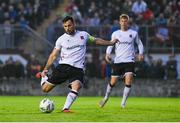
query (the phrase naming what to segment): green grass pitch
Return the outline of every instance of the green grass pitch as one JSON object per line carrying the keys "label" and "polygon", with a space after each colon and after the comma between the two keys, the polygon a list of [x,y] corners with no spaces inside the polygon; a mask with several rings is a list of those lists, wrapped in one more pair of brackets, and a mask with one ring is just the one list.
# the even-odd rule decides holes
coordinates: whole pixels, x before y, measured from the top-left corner
{"label": "green grass pitch", "polygon": [[55,102],[55,110],[51,113],[41,113],[39,110],[39,102],[45,97],[39,96],[0,96],[0,122],[41,122],[81,122],[136,122],[148,122],[152,121],[161,122],[180,122],[180,99],[176,98],[153,98],[135,97],[131,97],[128,99],[127,106],[124,110],[120,108],[120,104],[121,98],[119,97],[111,97],[104,108],[99,108],[98,103],[103,97],[79,97],[76,101],[71,108],[74,113],[63,113],[59,110],[62,108],[66,98],[65,97],[51,96],[48,97]]}

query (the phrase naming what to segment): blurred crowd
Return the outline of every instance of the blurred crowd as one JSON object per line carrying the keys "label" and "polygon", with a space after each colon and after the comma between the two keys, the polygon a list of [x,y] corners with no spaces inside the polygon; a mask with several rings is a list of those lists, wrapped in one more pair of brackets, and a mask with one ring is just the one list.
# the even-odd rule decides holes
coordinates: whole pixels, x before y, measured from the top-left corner
{"label": "blurred crowd", "polygon": [[69,0],[69,4],[68,5],[65,9],[66,14],[74,16],[78,24],[85,25],[93,26],[106,25],[111,25],[115,22],[113,21],[118,19],[120,14],[125,13],[126,13],[138,24],[142,25],[146,24],[150,25],[157,24],[166,24],[179,25],[180,23],[179,18],[180,20],[180,1],[176,0],[111,0],[113,1],[105,0]]}
{"label": "blurred crowd", "polygon": [[[156,59],[158,60],[153,59],[153,57],[149,55],[146,60],[139,62],[141,61],[136,61],[135,64],[135,70],[136,78],[153,79],[177,79],[178,75],[177,66],[177,61],[174,56],[169,56],[169,58],[167,62],[165,63],[163,63],[162,59]],[[103,58],[98,65],[97,63],[96,63],[91,60],[87,60],[86,67],[86,72],[87,76],[91,78],[94,77],[105,79],[110,78],[111,74],[111,71],[112,65],[108,64]]]}
{"label": "blurred crowd", "polygon": [[[146,78],[153,79],[178,79],[177,62],[177,61],[174,56],[171,55],[166,63],[163,63],[162,59],[156,59],[156,60],[150,55],[148,56],[147,56],[146,60],[139,62],[138,59],[135,63],[135,73],[137,78],[141,78],[148,79]],[[37,73],[41,71],[43,66],[36,58],[33,54],[31,58],[26,65],[22,64],[20,60],[14,60],[11,56],[4,62],[3,63],[0,59],[0,79],[20,78],[35,78]],[[104,58],[100,61],[98,55],[95,55],[91,58],[87,58],[86,61],[86,65],[85,74],[87,78],[98,78],[105,79],[110,78],[112,65],[107,63]],[[52,68],[52,70],[55,65],[55,63]]]}
{"label": "blurred crowd", "polygon": [[[69,4],[65,7],[65,11],[62,16],[58,16],[56,21],[47,29],[47,39],[51,41],[55,41],[59,35],[63,33],[62,27],[62,18],[67,15],[70,15],[74,17],[76,21],[78,27],[82,27],[83,31],[88,27],[92,27],[87,31],[93,34],[97,32],[95,28],[100,29],[96,36],[100,36],[103,38],[110,39],[111,33],[119,28],[119,22],[118,24],[119,15],[123,13],[127,13],[130,17],[130,28],[140,33],[145,46],[148,40],[150,46],[154,46],[175,47],[180,45],[179,41],[180,37],[177,33],[180,33],[180,0],[110,0],[112,1],[106,0],[68,0]],[[101,27],[110,27],[106,29]],[[145,25],[148,29],[143,28]]]}
{"label": "blurred crowd", "polygon": [[147,58],[148,59],[141,62],[137,61],[136,60],[136,65],[135,70],[137,78],[143,78],[160,79],[177,79],[178,75],[177,66],[177,61],[174,56],[171,55],[166,63],[164,65],[162,59],[156,59],[158,60],[153,59],[153,57],[149,55]]}
{"label": "blurred crowd", "polygon": [[31,27],[32,28],[36,29],[36,27],[42,23],[44,19],[45,19],[49,16],[50,12],[50,10],[56,8],[60,1],[61,0],[0,0],[0,24],[6,24],[4,23],[14,24],[18,24],[22,26],[26,26],[27,25]]}
{"label": "blurred crowd", "polygon": [[0,79],[8,79],[15,78],[19,79],[28,78],[34,78],[36,77],[36,73],[40,72],[42,67],[42,63],[41,65],[40,62],[36,59],[34,55],[33,54],[27,64],[28,65],[21,64],[23,63],[19,60],[14,60],[13,57],[10,56],[5,62],[2,62],[0,59]]}

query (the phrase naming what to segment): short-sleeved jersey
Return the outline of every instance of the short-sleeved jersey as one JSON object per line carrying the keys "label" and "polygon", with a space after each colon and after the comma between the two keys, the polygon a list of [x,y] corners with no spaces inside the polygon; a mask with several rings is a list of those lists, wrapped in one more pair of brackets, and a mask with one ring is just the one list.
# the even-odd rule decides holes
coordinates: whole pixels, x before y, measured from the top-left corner
{"label": "short-sleeved jersey", "polygon": [[[135,31],[131,29],[130,29],[126,31],[118,30],[114,32],[113,33],[111,37],[112,41],[113,39],[117,39],[120,41],[115,44],[115,54],[114,63],[121,63],[134,62],[135,56],[135,52],[134,43],[137,43],[139,51],[139,54],[143,54],[143,46],[141,41],[138,36],[138,33]],[[107,54],[110,54],[112,50],[113,46],[109,46],[106,51]]]}
{"label": "short-sleeved jersey", "polygon": [[55,46],[56,49],[60,49],[60,57],[59,64],[68,64],[75,67],[84,69],[85,56],[86,50],[86,44],[88,40],[91,40],[92,42],[93,37],[88,34],[87,32],[83,31],[76,31],[74,35],[69,35],[65,33],[57,39]]}

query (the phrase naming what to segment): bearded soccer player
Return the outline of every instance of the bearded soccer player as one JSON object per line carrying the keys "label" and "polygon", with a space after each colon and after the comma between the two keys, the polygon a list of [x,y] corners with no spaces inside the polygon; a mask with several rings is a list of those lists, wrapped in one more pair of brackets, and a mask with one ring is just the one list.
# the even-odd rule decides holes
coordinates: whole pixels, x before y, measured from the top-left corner
{"label": "bearded soccer player", "polygon": [[[112,37],[111,35],[112,41],[113,39],[117,39],[120,41],[115,44],[115,57],[113,61],[114,62],[112,66],[114,66],[112,68],[111,79],[107,86],[105,96],[99,103],[100,107],[102,107],[105,105],[109,98],[112,89],[118,81],[119,77],[123,77],[124,79],[125,87],[123,92],[123,96],[121,104],[122,109],[123,108],[125,108],[126,102],[127,99],[130,93],[131,87],[134,77],[134,72],[135,52],[134,43],[136,43],[138,47],[139,53],[138,58],[140,61],[144,59],[143,52],[143,45],[141,41],[138,36],[138,33],[128,28],[129,18],[129,16],[125,14],[122,14],[119,19],[120,29],[112,33]],[[111,57],[110,55],[112,51],[113,47],[114,46],[108,46],[106,50],[106,54],[105,58],[107,62],[111,63]]]}
{"label": "bearded soccer player", "polygon": [[[68,16],[63,19],[63,27],[65,31],[65,33],[56,40],[55,46],[47,61],[46,65],[41,73],[42,78],[41,79],[41,84],[43,92],[48,92],[52,90],[55,86],[64,82],[67,80],[69,81],[69,85],[70,91],[67,96],[66,101],[62,110],[62,112],[70,112],[70,108],[73,103],[76,99],[78,95],[78,93],[83,84],[84,68],[85,57],[86,51],[86,44],[89,43],[94,43],[100,45],[110,46],[115,44],[115,43],[119,40],[115,39],[111,41],[106,41],[102,39],[93,37],[86,32],[84,31],[79,31],[75,29],[75,23],[73,18],[69,16]],[[60,52],[60,58],[59,63],[56,67],[52,72],[52,75],[48,76],[47,77],[47,73],[54,61],[57,57]]]}

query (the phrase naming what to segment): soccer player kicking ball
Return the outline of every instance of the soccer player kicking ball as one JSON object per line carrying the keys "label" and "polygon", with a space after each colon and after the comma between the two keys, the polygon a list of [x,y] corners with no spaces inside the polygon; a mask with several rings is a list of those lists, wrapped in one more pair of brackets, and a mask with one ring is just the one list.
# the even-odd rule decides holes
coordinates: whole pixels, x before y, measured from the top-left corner
{"label": "soccer player kicking ball", "polygon": [[[128,28],[129,16],[125,14],[122,14],[119,19],[120,29],[121,27],[121,29],[114,32],[113,33],[111,37],[113,41],[113,39],[118,39],[119,41],[119,42],[115,44],[115,55],[114,62],[112,68],[111,79],[107,86],[105,97],[99,102],[100,107],[103,107],[106,103],[108,100],[113,87],[114,87],[118,80],[120,76],[124,76],[125,86],[122,100],[121,105],[121,107],[125,109],[126,101],[130,93],[131,87],[133,81],[134,71],[134,66],[135,52],[134,43],[135,43],[138,45],[139,53],[138,57],[140,61],[144,59],[143,52],[143,45],[141,41],[138,36],[138,33]],[[107,61],[107,62],[111,63],[111,59],[110,55],[112,51],[113,47],[114,46],[108,46],[106,51],[106,55],[105,58]]]}
{"label": "soccer player kicking ball", "polygon": [[[119,40],[115,39],[111,41],[106,41],[102,39],[91,36],[86,32],[84,31],[79,31],[75,29],[75,23],[73,18],[69,16],[68,16],[63,19],[63,27],[65,31],[65,33],[56,40],[55,46],[47,61],[46,65],[41,73],[42,78],[41,79],[41,84],[43,92],[48,92],[52,90],[57,84],[60,84],[68,80],[69,82],[70,93],[67,96],[66,101],[62,110],[64,112],[70,112],[70,108],[73,103],[76,99],[78,95],[78,93],[83,83],[83,79],[84,73],[83,69],[84,69],[85,56],[86,52],[86,44],[89,43],[93,43],[106,46],[110,45],[110,46],[115,44],[115,43]],[[52,75],[48,76],[47,77],[47,73],[54,61],[57,57],[60,52],[60,58],[59,63],[52,72]]]}

